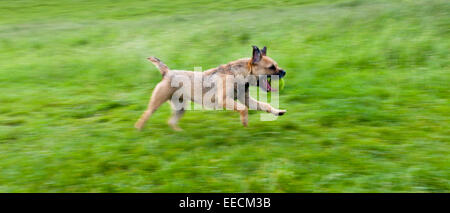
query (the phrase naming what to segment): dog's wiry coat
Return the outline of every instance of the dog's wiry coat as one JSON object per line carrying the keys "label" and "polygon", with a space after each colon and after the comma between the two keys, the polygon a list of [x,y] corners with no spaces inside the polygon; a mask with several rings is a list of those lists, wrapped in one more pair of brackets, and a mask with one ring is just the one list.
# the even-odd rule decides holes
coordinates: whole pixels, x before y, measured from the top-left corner
{"label": "dog's wiry coat", "polygon": [[[239,111],[242,124],[248,126],[248,109],[249,105],[256,106],[258,110],[266,111],[275,115],[282,115],[287,111],[276,109],[267,103],[258,101],[249,96],[248,85],[257,86],[254,82],[246,82],[244,95],[240,97],[235,96],[237,95],[235,85],[230,86],[225,83],[227,76],[241,76],[246,77],[250,75],[278,75],[282,78],[286,73],[276,63],[274,60],[266,56],[266,46],[261,50],[253,45],[253,57],[236,60],[224,65],[201,72],[196,72],[180,70],[171,70],[157,58],[153,57],[148,58],[161,72],[163,78],[156,86],[153,92],[149,103],[147,109],[136,123],[135,127],[141,131],[145,123],[161,104],[167,101],[171,102],[173,113],[168,123],[174,130],[181,130],[178,125],[179,120],[185,112],[184,107],[179,107],[172,101],[172,97],[177,90],[182,89],[190,88],[190,91],[181,91],[183,94],[182,98],[198,103],[205,107],[210,107],[219,106],[231,110]],[[202,82],[206,82],[201,86],[202,89],[200,98],[193,95],[196,81],[193,79],[200,75]],[[220,96],[216,97],[212,95],[211,102],[215,106],[207,106],[202,99],[213,88]],[[185,79],[190,79],[186,83],[190,83],[192,87],[185,87],[181,84],[174,84],[175,79],[181,77]],[[210,85],[206,87],[203,85]],[[234,97],[238,100],[237,102]]]}

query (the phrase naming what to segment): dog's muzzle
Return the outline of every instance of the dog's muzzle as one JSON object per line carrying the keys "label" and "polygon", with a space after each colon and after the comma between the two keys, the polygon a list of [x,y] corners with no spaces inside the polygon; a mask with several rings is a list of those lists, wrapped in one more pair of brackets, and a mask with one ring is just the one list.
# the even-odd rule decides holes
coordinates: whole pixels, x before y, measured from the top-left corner
{"label": "dog's muzzle", "polygon": [[280,79],[284,77],[286,74],[287,73],[283,70],[279,70],[279,74],[278,75]]}

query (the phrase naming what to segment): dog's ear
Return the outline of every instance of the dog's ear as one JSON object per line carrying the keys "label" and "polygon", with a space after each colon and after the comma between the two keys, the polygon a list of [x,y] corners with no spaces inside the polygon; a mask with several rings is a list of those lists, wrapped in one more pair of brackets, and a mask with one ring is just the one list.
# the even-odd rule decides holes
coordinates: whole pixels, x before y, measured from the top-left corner
{"label": "dog's ear", "polygon": [[253,46],[253,48],[252,63],[254,64],[260,61],[262,57],[262,54],[260,50],[257,46]]}
{"label": "dog's ear", "polygon": [[267,48],[265,45],[261,51],[262,55],[262,56],[266,56]]}

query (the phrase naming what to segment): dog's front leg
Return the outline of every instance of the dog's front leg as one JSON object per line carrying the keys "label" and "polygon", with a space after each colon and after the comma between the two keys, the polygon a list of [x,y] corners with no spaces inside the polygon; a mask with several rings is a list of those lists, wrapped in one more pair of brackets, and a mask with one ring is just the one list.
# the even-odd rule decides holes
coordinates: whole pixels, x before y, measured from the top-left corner
{"label": "dog's front leg", "polygon": [[219,103],[219,105],[224,107],[225,109],[230,110],[238,111],[240,114],[241,123],[242,123],[244,127],[247,127],[248,125],[248,109],[245,105],[238,102],[230,98],[225,98],[225,100],[221,103]]}
{"label": "dog's front leg", "polygon": [[270,104],[258,101],[255,99],[249,96],[248,97],[246,101],[246,105],[250,107],[248,108],[255,108],[258,110],[265,111],[269,113],[271,113],[277,116],[280,116],[286,113],[286,110],[283,110],[277,109],[271,106]]}

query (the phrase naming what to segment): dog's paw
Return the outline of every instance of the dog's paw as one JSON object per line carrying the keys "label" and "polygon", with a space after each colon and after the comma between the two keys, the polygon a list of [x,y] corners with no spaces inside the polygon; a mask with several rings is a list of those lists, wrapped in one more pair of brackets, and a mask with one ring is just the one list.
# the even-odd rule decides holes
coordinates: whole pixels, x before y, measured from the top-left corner
{"label": "dog's paw", "polygon": [[277,116],[281,116],[285,114],[287,111],[285,110],[278,110],[275,115]]}
{"label": "dog's paw", "polygon": [[172,123],[169,121],[168,123],[169,125],[173,130],[179,132],[184,130],[181,128],[176,124]]}
{"label": "dog's paw", "polygon": [[138,122],[133,126],[139,131],[141,131],[143,127],[143,125]]}
{"label": "dog's paw", "polygon": [[147,58],[147,59],[153,62],[159,62],[161,61],[157,58],[152,56],[150,57]]}
{"label": "dog's paw", "polygon": [[175,131],[179,132],[183,131],[183,129],[177,126],[173,126],[172,129]]}

